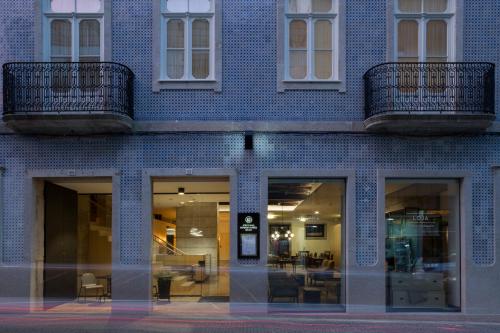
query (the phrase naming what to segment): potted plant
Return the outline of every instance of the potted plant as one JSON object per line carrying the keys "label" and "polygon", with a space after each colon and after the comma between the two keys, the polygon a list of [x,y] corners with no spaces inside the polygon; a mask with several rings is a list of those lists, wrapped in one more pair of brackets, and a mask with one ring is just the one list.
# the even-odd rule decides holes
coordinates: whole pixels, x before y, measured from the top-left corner
{"label": "potted plant", "polygon": [[169,300],[170,302],[170,296],[171,282],[173,277],[172,273],[168,270],[164,269],[161,269],[157,275],[158,296],[158,300]]}

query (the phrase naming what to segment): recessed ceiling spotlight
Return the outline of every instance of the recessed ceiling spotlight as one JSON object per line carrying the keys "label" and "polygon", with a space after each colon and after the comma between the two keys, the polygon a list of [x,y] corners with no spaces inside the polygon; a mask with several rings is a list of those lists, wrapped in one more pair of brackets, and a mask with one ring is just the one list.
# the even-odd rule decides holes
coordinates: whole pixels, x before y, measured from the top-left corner
{"label": "recessed ceiling spotlight", "polygon": [[319,211],[315,211],[314,213],[315,215],[319,215],[320,212]]}

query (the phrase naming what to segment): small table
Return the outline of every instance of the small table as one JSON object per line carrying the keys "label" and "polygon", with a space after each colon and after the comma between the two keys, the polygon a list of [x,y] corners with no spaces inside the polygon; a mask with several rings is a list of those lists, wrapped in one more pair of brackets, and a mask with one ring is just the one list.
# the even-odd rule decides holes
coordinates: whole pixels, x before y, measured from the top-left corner
{"label": "small table", "polygon": [[321,289],[317,288],[316,288],[307,287],[303,289],[303,299],[304,303],[321,303]]}

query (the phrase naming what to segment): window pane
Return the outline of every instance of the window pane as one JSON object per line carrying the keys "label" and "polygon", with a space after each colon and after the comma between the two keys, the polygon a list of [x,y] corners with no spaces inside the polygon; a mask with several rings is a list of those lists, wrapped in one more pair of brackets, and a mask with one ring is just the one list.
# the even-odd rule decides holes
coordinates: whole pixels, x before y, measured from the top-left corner
{"label": "window pane", "polygon": [[184,50],[167,50],[167,74],[170,79],[179,79],[183,77],[184,73]]}
{"label": "window pane", "polygon": [[101,9],[101,0],[77,0],[77,12],[90,13],[99,12]]}
{"label": "window pane", "polygon": [[448,0],[424,0],[424,11],[427,12],[445,12],[447,9],[448,4]]}
{"label": "window pane", "polygon": [[418,25],[416,21],[404,20],[399,22],[398,27],[398,58],[418,58]]}
{"label": "window pane", "polygon": [[315,51],[315,60],[314,58],[315,64],[315,74],[316,78],[321,79],[327,79],[331,78],[332,74],[332,52],[330,51]]}
{"label": "window pane", "polygon": [[60,19],[51,21],[51,56],[62,56],[71,57],[71,43],[72,39],[71,32],[71,25],[70,21],[66,20],[58,20]]}
{"label": "window pane", "polygon": [[388,305],[394,309],[417,309],[460,310],[460,225],[459,182],[455,180],[424,180],[420,179],[412,180],[406,180],[387,180],[385,188],[386,192],[385,199],[386,239],[385,253],[386,259],[385,263],[387,276]]}
{"label": "window pane", "polygon": [[193,21],[192,26],[192,47],[195,48],[209,48],[209,22],[206,20],[197,19]]}
{"label": "window pane", "polygon": [[288,5],[288,12],[293,13],[310,13],[311,11],[311,0],[289,0]]}
{"label": "window pane", "polygon": [[447,23],[442,20],[432,20],[427,23],[427,32],[426,36],[427,40],[426,42],[427,46],[426,50],[427,52],[427,57],[447,57]]}
{"label": "window pane", "polygon": [[299,20],[293,20],[290,22],[289,37],[289,44],[290,48],[307,48],[307,25],[305,21]]}
{"label": "window pane", "polygon": [[173,20],[169,20],[167,24],[167,48],[184,48],[184,22],[178,18]]}
{"label": "window pane", "polygon": [[421,12],[422,8],[422,0],[399,0],[398,5],[399,11],[404,12],[410,12],[414,13],[417,12]]}
{"label": "window pane", "polygon": [[79,50],[80,56],[96,56],[100,55],[100,24],[98,20],[83,20],[80,22],[79,43]]}
{"label": "window pane", "polygon": [[188,10],[188,1],[186,0],[167,0],[167,10],[170,12],[187,12]]}
{"label": "window pane", "polygon": [[[337,305],[345,303],[344,274],[345,253],[343,243],[343,235],[345,223],[345,184],[344,180],[326,179],[269,178],[267,215],[269,222],[267,241],[268,247],[268,302],[273,303],[316,303],[316,305]],[[342,307],[333,306],[329,309],[343,311]]]}
{"label": "window pane", "polygon": [[189,11],[192,12],[196,13],[201,12],[210,12],[211,10],[211,1],[209,0],[189,0]]}
{"label": "window pane", "polygon": [[63,13],[74,12],[75,8],[74,7],[74,1],[72,0],[51,0],[51,10],[54,12],[59,12]]}
{"label": "window pane", "polygon": [[332,0],[312,0],[312,11],[315,12],[330,12],[332,7]]}
{"label": "window pane", "polygon": [[315,22],[314,41],[315,49],[330,50],[332,49],[332,29],[331,22],[326,20],[319,20]]}
{"label": "window pane", "polygon": [[194,78],[199,79],[206,79],[209,75],[209,50],[193,50],[192,57],[192,74]]}
{"label": "window pane", "polygon": [[304,79],[307,74],[307,51],[290,51],[289,58],[289,69],[290,77],[294,79]]}

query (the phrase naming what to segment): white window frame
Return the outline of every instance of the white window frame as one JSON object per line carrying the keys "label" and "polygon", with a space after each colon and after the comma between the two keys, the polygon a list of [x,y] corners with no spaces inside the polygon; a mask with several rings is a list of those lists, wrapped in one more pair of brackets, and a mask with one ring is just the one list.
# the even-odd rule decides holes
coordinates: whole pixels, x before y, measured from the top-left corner
{"label": "white window frame", "polygon": [[[173,13],[167,11],[167,0],[154,0],[153,6],[153,92],[159,92],[160,90],[179,89],[196,89],[221,91],[222,87],[221,81],[222,53],[221,41],[222,35],[222,15],[221,0],[212,0],[210,12],[197,13],[185,12]],[[197,19],[206,19],[209,23],[210,34],[209,39],[209,74],[207,78],[198,79],[192,76],[192,22]],[[167,22],[171,19],[180,19],[184,21],[184,70],[183,77],[178,79],[169,78],[167,74]]]}
{"label": "white window frame", "polygon": [[440,20],[445,21],[447,25],[447,62],[453,62],[457,61],[457,56],[458,52],[457,47],[457,29],[456,25],[457,9],[457,0],[448,0],[448,7],[446,11],[441,13],[431,13],[423,11],[424,1],[422,1],[421,10],[419,13],[409,13],[399,11],[399,0],[394,0],[393,5],[394,21],[393,32],[393,43],[394,47],[393,50],[392,61],[398,62],[398,25],[400,21],[415,21],[418,25],[418,62],[426,62],[427,55],[426,54],[426,42],[427,24],[429,21]]}
{"label": "white window frame", "polygon": [[[79,24],[82,20],[93,19],[99,21],[100,27],[100,61],[104,61],[105,57],[105,32],[104,34],[105,26],[105,0],[101,0],[101,7],[99,11],[94,13],[79,13],[75,12],[63,13],[53,12],[51,9],[51,0],[43,0],[42,7],[43,18],[42,25],[43,44],[42,51],[42,61],[51,62],[51,21],[58,19],[66,19],[71,22],[72,32],[71,57],[73,62],[79,62]],[[75,0],[75,7],[76,5],[76,0]]]}
{"label": "white window frame", "polygon": [[[289,90],[335,90],[342,92],[346,92],[346,35],[345,0],[334,0],[332,3],[332,11],[329,13],[288,13],[288,0],[277,0],[277,91],[282,92]],[[306,78],[302,79],[293,79],[289,74],[289,22],[294,19],[301,19],[306,21],[307,25],[307,57],[308,57]],[[332,76],[328,79],[319,79],[314,77],[314,22],[323,19],[332,21]]]}
{"label": "white window frame", "polygon": [[[213,7],[211,12],[201,13],[192,13],[188,12],[182,13],[168,13],[166,9],[167,3],[168,0],[162,0],[162,5],[161,38],[160,64],[161,72],[160,81],[174,81],[178,82],[187,81],[209,81],[214,80],[214,70],[215,66],[214,61],[215,55],[214,46],[215,42],[214,38],[215,32],[215,16]],[[167,54],[167,25],[168,21],[174,19],[181,19],[184,23],[184,73],[182,78],[177,79],[169,78],[167,72],[167,66],[166,62]],[[209,23],[209,74],[207,78],[201,79],[194,78],[192,74],[192,53],[193,49],[192,44],[192,22],[197,19],[207,20]]]}
{"label": "white window frame", "polygon": [[[34,0],[35,24],[35,61],[50,61],[50,20],[57,18],[63,18],[73,20],[73,16],[79,19],[98,19],[101,27],[101,48],[100,53],[101,61],[112,61],[111,47],[111,37],[112,33],[111,20],[112,0],[101,0],[101,7],[99,12],[95,13],[64,13],[54,13],[51,11],[50,0]],[[78,39],[80,35],[78,30],[78,26],[72,22],[72,46],[72,60],[76,62],[79,57],[78,51],[79,41]]]}
{"label": "white window frame", "polygon": [[[338,9],[335,8],[331,13],[318,13],[302,14],[288,13],[288,0],[286,3],[285,38],[284,42],[285,48],[285,81],[294,82],[322,81],[339,82],[339,68],[338,64],[339,56],[339,35],[338,37],[339,28]],[[294,20],[305,21],[307,26],[307,73],[305,79],[295,79],[290,76],[289,69],[289,55],[290,51],[289,42],[290,32],[289,34],[290,22]],[[326,79],[320,79],[315,77],[315,65],[314,58],[315,46],[314,33],[315,23],[320,20],[325,20],[331,22],[332,32],[332,74],[330,78]]]}

